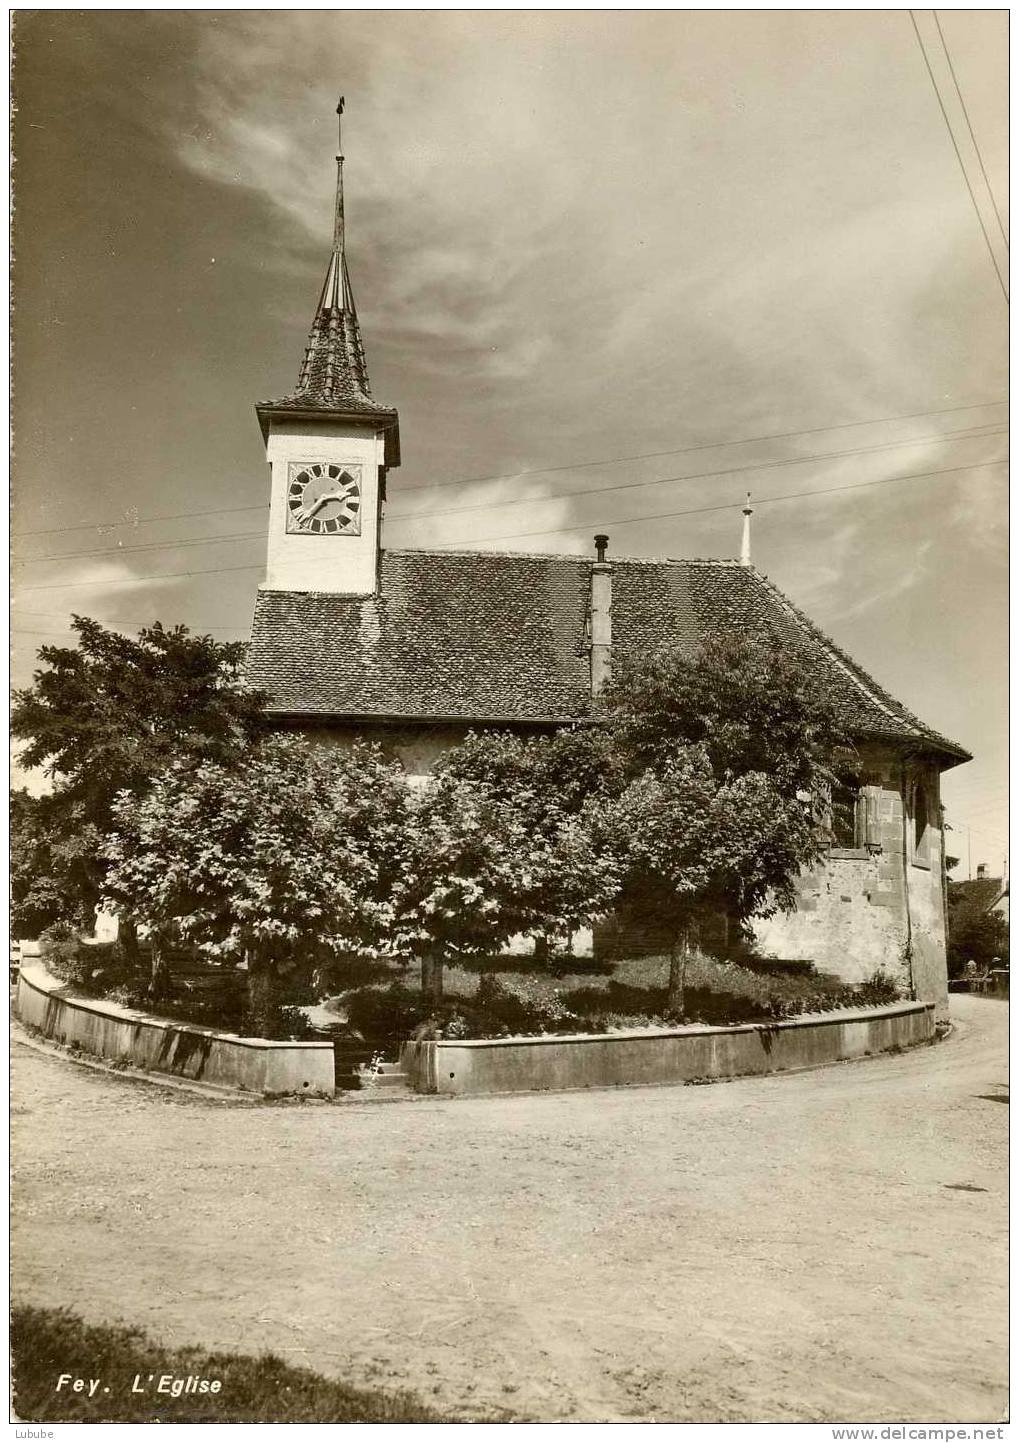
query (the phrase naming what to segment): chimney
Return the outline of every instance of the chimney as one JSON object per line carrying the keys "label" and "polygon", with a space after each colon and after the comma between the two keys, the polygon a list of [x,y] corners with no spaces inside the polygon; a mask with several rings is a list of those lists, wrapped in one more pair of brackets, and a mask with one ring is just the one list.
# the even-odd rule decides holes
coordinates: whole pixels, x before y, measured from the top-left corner
{"label": "chimney", "polygon": [[977,880],[983,880],[987,878],[988,874],[988,867],[986,863],[980,863],[977,865],[976,874]]}
{"label": "chimney", "polygon": [[606,559],[609,537],[603,534],[595,535],[596,559],[592,566],[589,621],[591,686],[591,695],[597,697],[611,678],[611,649],[612,565]]}

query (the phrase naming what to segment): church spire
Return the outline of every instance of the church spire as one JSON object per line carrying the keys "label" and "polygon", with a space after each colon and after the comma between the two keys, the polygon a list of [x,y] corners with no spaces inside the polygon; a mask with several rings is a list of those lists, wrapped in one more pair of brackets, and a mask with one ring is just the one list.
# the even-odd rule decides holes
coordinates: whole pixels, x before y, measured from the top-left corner
{"label": "church spire", "polygon": [[[397,410],[372,399],[363,344],[346,260],[342,133],[338,136],[333,238],[329,262],[313,320],[296,389],[280,399],[258,403],[256,410],[267,445],[273,425],[292,424],[298,417],[309,423],[349,423],[360,430],[372,426],[385,438],[385,468],[398,467],[400,458],[399,424]],[[340,127],[345,100],[341,97],[336,108]]]}
{"label": "church spire", "polygon": [[345,227],[343,187],[342,120],[345,99],[341,97],[337,106],[338,130],[337,176],[332,251],[308,341],[295,398],[311,400],[320,405],[344,407],[360,403],[373,407],[364,350],[345,255]]}

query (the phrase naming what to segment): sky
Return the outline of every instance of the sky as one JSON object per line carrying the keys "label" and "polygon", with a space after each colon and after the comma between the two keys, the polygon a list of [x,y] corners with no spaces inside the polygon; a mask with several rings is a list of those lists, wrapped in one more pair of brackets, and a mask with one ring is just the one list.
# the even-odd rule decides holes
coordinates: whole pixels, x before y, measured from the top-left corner
{"label": "sky", "polygon": [[753,562],[897,697],[975,757],[943,778],[952,853],[999,874],[1007,848],[1007,303],[1007,11],[953,11],[903,11],[63,11],[17,11],[14,32],[14,685],[30,682],[39,645],[63,643],[73,611],[131,632],[155,620],[244,639],[264,563],[269,477],[253,404],[293,390],[330,246],[337,95],[345,94],[347,252],[375,397],[400,409],[403,464],[390,478],[384,545],[587,552],[602,529],[617,556],[736,556],[745,492],[753,492]]}

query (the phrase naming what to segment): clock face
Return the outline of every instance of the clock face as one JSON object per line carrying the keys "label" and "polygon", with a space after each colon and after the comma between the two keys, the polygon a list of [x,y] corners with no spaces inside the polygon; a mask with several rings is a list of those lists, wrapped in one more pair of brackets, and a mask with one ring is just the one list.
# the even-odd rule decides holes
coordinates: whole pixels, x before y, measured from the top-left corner
{"label": "clock face", "polygon": [[359,465],[327,462],[290,463],[286,504],[286,532],[321,535],[360,535],[361,486],[361,469]]}

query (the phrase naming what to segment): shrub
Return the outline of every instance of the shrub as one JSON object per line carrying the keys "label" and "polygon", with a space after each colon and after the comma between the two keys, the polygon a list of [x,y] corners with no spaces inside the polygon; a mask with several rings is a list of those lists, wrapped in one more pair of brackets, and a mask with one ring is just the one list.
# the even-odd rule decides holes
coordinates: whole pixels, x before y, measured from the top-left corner
{"label": "shrub", "polygon": [[[385,989],[367,988],[352,995],[348,1002],[348,1021],[370,1044],[383,1047],[405,1039],[427,1024],[429,1037],[470,1039],[643,1028],[693,1022],[714,1026],[777,1022],[808,1013],[888,1003],[899,996],[894,980],[880,971],[857,987],[831,982],[810,971],[800,978],[758,976],[738,966],[699,957],[690,966],[698,984],[686,987],[684,1013],[670,1013],[664,976],[659,985],[642,986],[609,978],[606,986],[588,985],[556,990],[553,979],[532,974],[483,972],[472,995],[447,997],[440,1005],[429,1007],[420,993],[398,983]],[[641,976],[650,981],[653,972],[647,968]]]}
{"label": "shrub", "polygon": [[902,991],[893,978],[882,969],[878,969],[870,977],[853,989],[860,1005],[887,1005],[899,1000]]}
{"label": "shrub", "polygon": [[256,1014],[249,1009],[242,1013],[239,1024],[241,1033],[262,1037],[271,1040],[302,1040],[311,1036],[314,1030],[301,1007],[290,1004],[283,1004],[267,1012]]}
{"label": "shrub", "polygon": [[402,983],[395,983],[386,988],[368,987],[354,993],[347,999],[346,1008],[349,1025],[372,1044],[406,1039],[428,1017],[430,1012],[420,992],[413,991]]}
{"label": "shrub", "polygon": [[59,979],[92,995],[105,996],[120,988],[144,990],[148,976],[147,967],[137,958],[131,958],[120,942],[98,943],[85,942],[76,928],[67,923],[56,923],[44,931],[40,938],[40,954],[48,969]]}

